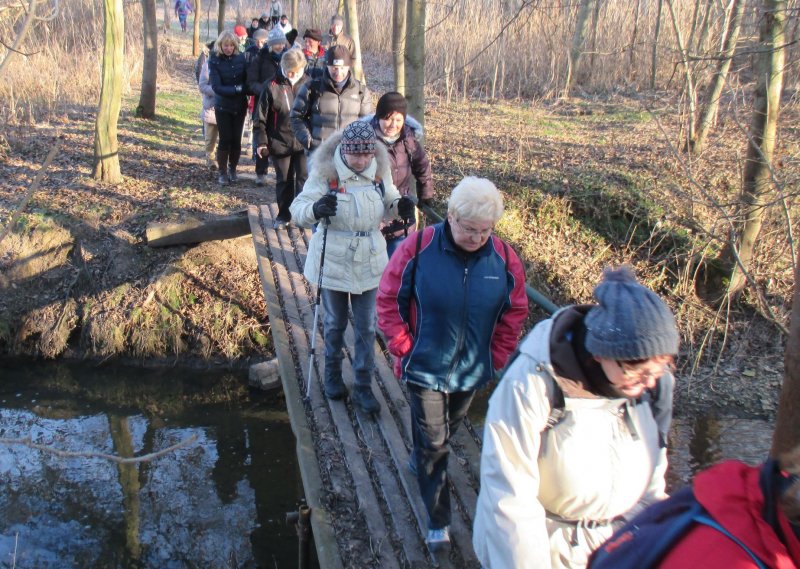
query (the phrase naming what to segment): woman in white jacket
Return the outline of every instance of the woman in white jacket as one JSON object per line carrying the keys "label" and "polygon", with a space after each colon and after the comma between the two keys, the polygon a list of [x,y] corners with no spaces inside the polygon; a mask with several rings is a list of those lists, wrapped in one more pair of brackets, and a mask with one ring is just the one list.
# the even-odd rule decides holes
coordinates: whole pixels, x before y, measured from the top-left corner
{"label": "woman in white jacket", "polygon": [[381,409],[371,390],[371,381],[374,370],[374,352],[377,286],[388,261],[385,242],[379,228],[382,221],[399,217],[407,218],[413,216],[414,204],[407,196],[402,198],[392,182],[388,153],[376,141],[374,129],[366,122],[356,121],[330,137],[313,154],[310,173],[302,191],[290,205],[291,219],[300,225],[308,226],[319,222],[321,226],[311,239],[303,273],[308,281],[316,285],[318,281],[324,240],[325,252],[321,295],[324,308],[323,324],[325,345],[324,391],[328,399],[341,399],[346,393],[342,375],[344,336],[348,321],[348,307],[352,308],[354,318],[355,346],[353,362],[354,380],[353,403],[365,413],[374,414]]}
{"label": "woman in white jacket", "polygon": [[674,379],[669,371],[680,342],[672,311],[655,293],[638,283],[628,267],[607,271],[594,293],[599,304],[567,307],[537,325],[521,343],[518,356],[508,367],[490,402],[485,424],[481,466],[481,484],[473,535],[474,550],[485,569],[584,568],[592,551],[601,545],[619,525],[651,503],[665,498],[666,437],[671,419]]}

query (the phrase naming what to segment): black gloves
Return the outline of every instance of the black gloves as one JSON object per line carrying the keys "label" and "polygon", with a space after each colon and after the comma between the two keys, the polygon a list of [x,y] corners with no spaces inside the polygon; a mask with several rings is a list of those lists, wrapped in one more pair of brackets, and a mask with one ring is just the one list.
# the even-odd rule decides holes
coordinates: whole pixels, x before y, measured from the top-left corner
{"label": "black gloves", "polygon": [[332,194],[328,194],[316,201],[313,206],[313,213],[316,219],[319,219],[323,217],[330,217],[336,215],[337,205],[337,200],[336,196]]}
{"label": "black gloves", "polygon": [[397,209],[399,216],[403,219],[409,219],[414,217],[414,204],[413,200],[406,196],[402,196],[399,200],[397,205]]}
{"label": "black gloves", "polygon": [[235,85],[234,90],[235,88],[235,93],[237,93],[238,94],[243,92],[243,85]]}

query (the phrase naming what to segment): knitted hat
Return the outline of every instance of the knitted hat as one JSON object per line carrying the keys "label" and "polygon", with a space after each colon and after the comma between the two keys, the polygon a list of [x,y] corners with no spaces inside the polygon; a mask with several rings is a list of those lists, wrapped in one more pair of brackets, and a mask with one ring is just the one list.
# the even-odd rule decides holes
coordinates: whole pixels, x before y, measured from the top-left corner
{"label": "knitted hat", "polygon": [[267,43],[269,46],[280,45],[286,45],[286,37],[279,27],[275,27],[269,32],[268,37]]}
{"label": "knitted hat", "polygon": [[323,38],[322,37],[322,32],[318,29],[306,29],[303,35],[303,38],[309,38],[313,40],[321,42]]}
{"label": "knitted hat", "polygon": [[376,116],[380,119],[386,119],[391,114],[395,112],[400,113],[405,119],[407,112],[407,102],[404,96],[398,92],[387,92],[378,100],[376,108]]}
{"label": "knitted hat", "polygon": [[267,40],[268,38],[271,34],[264,29],[260,28],[253,33],[253,39],[257,41],[260,40]]}
{"label": "knitted hat", "polygon": [[241,25],[238,25],[234,27],[234,34],[240,38],[248,36],[247,35],[247,31],[245,27]]}
{"label": "knitted hat", "polygon": [[351,59],[349,51],[344,47],[340,45],[335,45],[326,54],[326,65],[331,66],[351,66]]}
{"label": "knitted hat", "polygon": [[643,359],[660,355],[673,355],[678,353],[679,336],[674,316],[668,306],[653,291],[638,283],[631,269],[625,265],[616,270],[606,269],[601,283],[594,288],[594,295],[598,302],[584,318],[587,331],[585,347],[594,356],[626,361]]}
{"label": "knitted hat", "polygon": [[344,130],[340,145],[342,154],[369,154],[375,152],[376,137],[373,127],[366,121],[357,120],[349,124]]}

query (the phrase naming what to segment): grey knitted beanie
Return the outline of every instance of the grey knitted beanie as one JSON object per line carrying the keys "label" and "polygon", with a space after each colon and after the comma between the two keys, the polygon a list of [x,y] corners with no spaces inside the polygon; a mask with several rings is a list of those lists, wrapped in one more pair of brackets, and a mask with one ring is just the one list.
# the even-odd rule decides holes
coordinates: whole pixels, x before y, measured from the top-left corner
{"label": "grey knitted beanie", "polygon": [[592,355],[620,360],[638,360],[660,355],[674,355],[678,353],[679,336],[674,316],[670,309],[658,295],[638,282],[630,268],[624,265],[616,270],[606,269],[601,283],[594,288],[594,295],[599,304],[590,309],[585,318],[585,324],[587,329],[586,348]]}

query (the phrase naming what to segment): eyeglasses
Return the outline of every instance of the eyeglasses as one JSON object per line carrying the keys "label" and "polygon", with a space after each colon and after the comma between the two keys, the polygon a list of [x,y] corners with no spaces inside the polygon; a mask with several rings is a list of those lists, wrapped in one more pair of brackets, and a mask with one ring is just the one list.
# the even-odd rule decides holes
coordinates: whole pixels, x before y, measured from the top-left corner
{"label": "eyeglasses", "polygon": [[653,366],[641,367],[650,361],[650,358],[637,360],[615,360],[615,362],[621,370],[623,374],[626,378],[634,378],[643,383],[650,379],[659,377],[665,373],[666,363],[657,360],[653,361]]}
{"label": "eyeglasses", "polygon": [[468,228],[464,226],[458,218],[455,218],[455,223],[459,228],[466,236],[471,237],[488,238],[491,234],[494,229],[493,226],[484,230],[480,230],[472,228]]}

